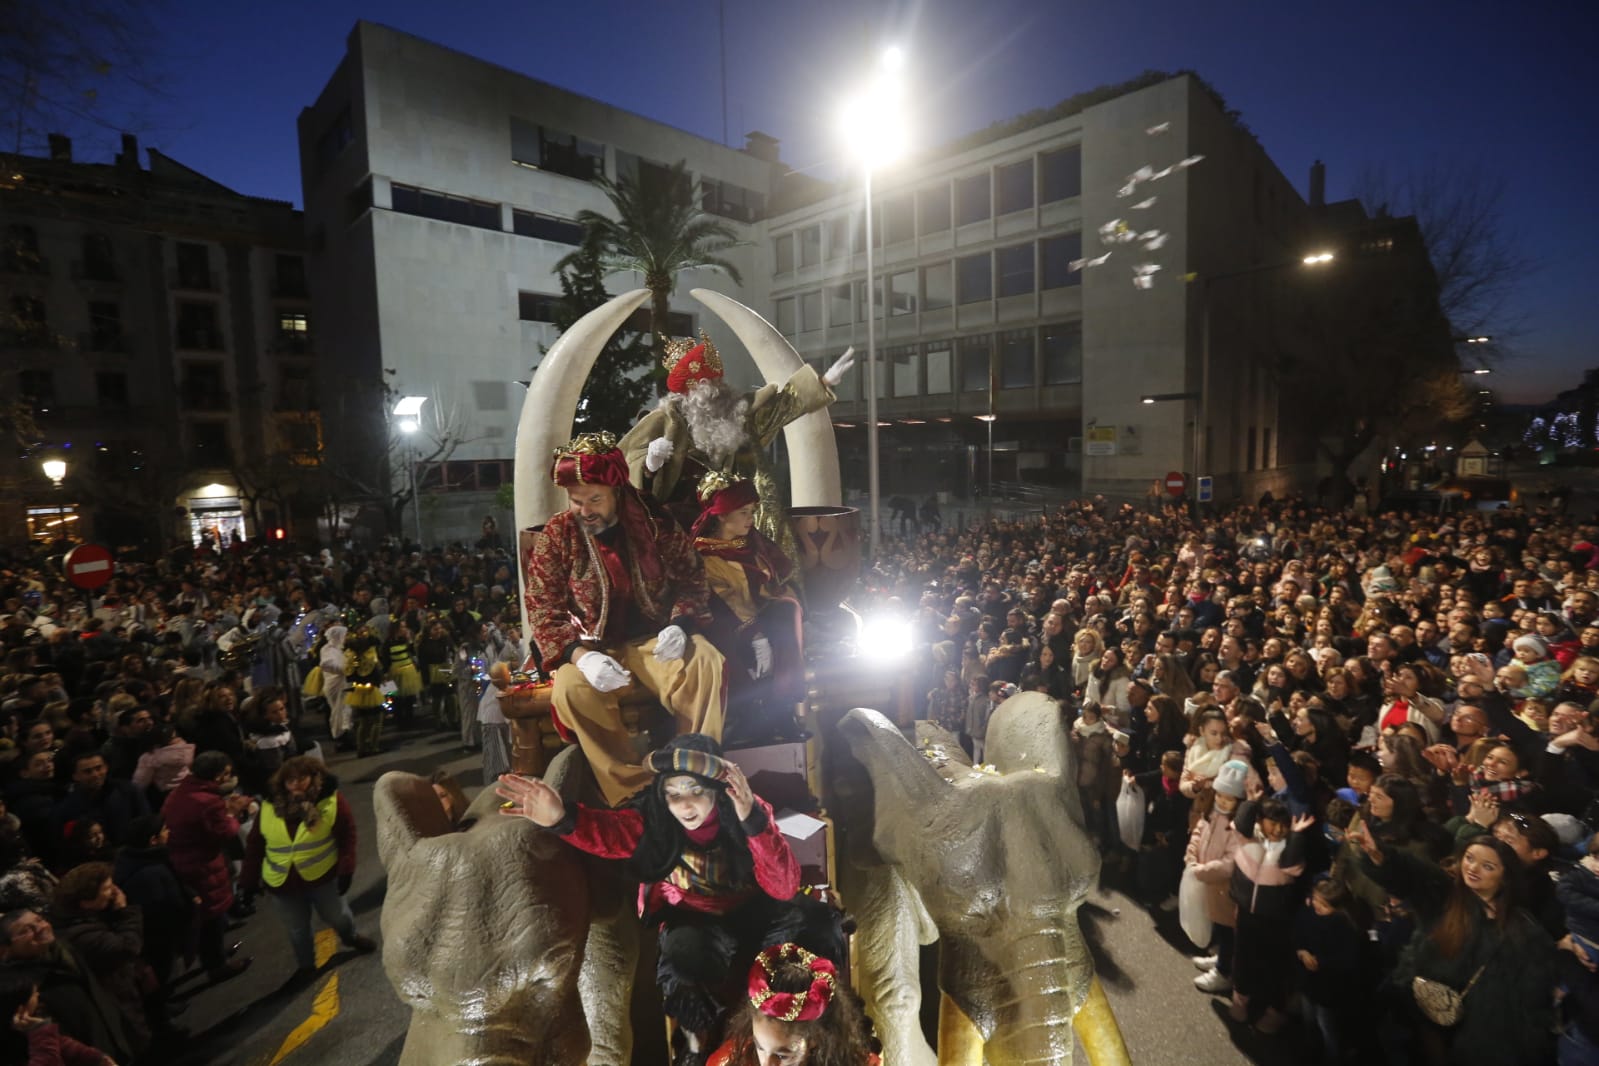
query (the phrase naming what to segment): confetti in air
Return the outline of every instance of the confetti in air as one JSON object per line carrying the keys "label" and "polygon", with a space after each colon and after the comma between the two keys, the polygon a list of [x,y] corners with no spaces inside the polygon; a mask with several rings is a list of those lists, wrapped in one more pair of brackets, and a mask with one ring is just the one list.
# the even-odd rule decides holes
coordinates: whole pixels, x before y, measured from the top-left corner
{"label": "confetti in air", "polygon": [[1077,272],[1087,268],[1103,265],[1112,257],[1112,253],[1108,252],[1100,256],[1090,259],[1079,259],[1071,261],[1068,265],[1069,272]]}
{"label": "confetti in air", "polygon": [[1143,246],[1146,251],[1156,251],[1163,247],[1169,239],[1169,234],[1154,232],[1153,233],[1144,235],[1144,241]]}
{"label": "confetti in air", "polygon": [[1153,136],[1165,133],[1169,130],[1170,121],[1157,124],[1146,129],[1146,134]]}
{"label": "confetti in air", "polygon": [[1154,206],[1157,201],[1158,197],[1150,197],[1131,206],[1131,210],[1146,210]]}
{"label": "confetti in air", "polygon": [[[1157,228],[1139,230],[1121,218],[1115,218],[1099,226],[1097,231],[1101,245],[1108,247],[1138,243],[1145,252],[1155,252],[1165,247],[1172,235]],[[1163,180],[1202,161],[1206,157],[1196,153],[1172,164],[1159,168],[1152,164],[1143,165],[1127,176],[1116,192],[1117,199],[1127,199],[1136,195],[1141,185]],[[1153,289],[1155,276],[1162,268],[1159,263],[1144,263],[1133,268],[1133,281],[1136,289]],[[1076,271],[1104,264],[1110,257],[1110,251],[1098,257],[1075,260],[1069,264],[1069,270]],[[1147,211],[1155,207],[1159,197],[1149,196],[1131,205],[1129,210]],[[1172,124],[1168,121],[1145,127],[1145,135],[1156,136],[1169,132]]]}

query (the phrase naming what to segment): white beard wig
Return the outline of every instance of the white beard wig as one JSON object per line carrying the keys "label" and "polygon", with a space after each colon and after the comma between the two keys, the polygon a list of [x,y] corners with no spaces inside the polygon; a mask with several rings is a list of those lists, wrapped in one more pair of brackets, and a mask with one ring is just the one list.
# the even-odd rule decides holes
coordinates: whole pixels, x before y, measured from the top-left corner
{"label": "white beard wig", "polygon": [[750,402],[718,379],[714,381],[701,380],[690,383],[686,392],[681,394],[670,393],[661,400],[659,406],[670,414],[675,413],[686,422],[695,447],[704,453],[714,467],[722,468],[749,439],[746,424]]}

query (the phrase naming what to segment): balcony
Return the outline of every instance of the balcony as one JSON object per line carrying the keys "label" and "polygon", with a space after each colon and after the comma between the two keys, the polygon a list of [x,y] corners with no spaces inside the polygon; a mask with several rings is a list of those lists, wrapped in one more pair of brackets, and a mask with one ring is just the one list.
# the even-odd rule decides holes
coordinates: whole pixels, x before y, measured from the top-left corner
{"label": "balcony", "polygon": [[105,284],[118,284],[123,280],[114,262],[88,260],[90,261],[73,261],[70,268],[72,280],[82,282]]}
{"label": "balcony", "polygon": [[176,347],[181,350],[198,351],[221,351],[225,349],[225,342],[220,330],[207,329],[203,328],[181,329],[177,332]]}
{"label": "balcony", "polygon": [[199,293],[215,293],[220,291],[220,277],[217,271],[188,269],[189,270],[173,270],[169,276],[169,284],[172,291]]}

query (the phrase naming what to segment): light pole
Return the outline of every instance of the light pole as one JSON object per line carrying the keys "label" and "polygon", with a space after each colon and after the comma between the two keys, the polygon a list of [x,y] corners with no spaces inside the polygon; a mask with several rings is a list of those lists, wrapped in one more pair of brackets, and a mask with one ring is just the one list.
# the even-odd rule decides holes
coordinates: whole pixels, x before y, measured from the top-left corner
{"label": "light pole", "polygon": [[419,429],[421,411],[428,398],[421,396],[404,396],[396,402],[393,413],[399,419],[398,428],[406,436],[409,473],[417,544],[420,550],[423,546],[417,471],[417,450],[414,443],[416,433]]}
{"label": "light pole", "polygon": [[898,111],[900,88],[897,74],[904,57],[898,48],[887,48],[880,57],[876,74],[864,88],[844,104],[839,122],[851,155],[860,160],[864,175],[864,215],[867,343],[866,362],[869,525],[869,557],[876,562],[880,547],[880,482],[877,395],[878,374],[875,321],[876,303],[872,230],[872,178],[874,169],[892,161],[901,151],[903,132]]}
{"label": "light pole", "polygon": [[985,489],[986,508],[984,512],[991,512],[993,505],[994,490],[993,467],[994,451],[993,442],[994,424],[997,419],[997,415],[991,412],[987,414],[975,416],[977,420],[985,422],[987,426],[987,471]]}

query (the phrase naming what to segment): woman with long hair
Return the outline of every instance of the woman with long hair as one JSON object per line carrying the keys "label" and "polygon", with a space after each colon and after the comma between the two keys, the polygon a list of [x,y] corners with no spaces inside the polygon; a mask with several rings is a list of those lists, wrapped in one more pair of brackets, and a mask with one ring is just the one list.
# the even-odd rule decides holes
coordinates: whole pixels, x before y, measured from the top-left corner
{"label": "woman with long hair", "polygon": [[1071,662],[1072,683],[1075,690],[1082,691],[1088,683],[1104,651],[1104,643],[1100,634],[1096,629],[1086,625],[1073,637],[1073,656]]}
{"label": "woman with long hair", "polygon": [[1097,702],[1110,713],[1125,716],[1130,709],[1128,692],[1131,681],[1131,671],[1127,666],[1121,649],[1116,646],[1107,646],[1092,671],[1083,694],[1083,700]]}
{"label": "woman with long hair", "polygon": [[[1417,929],[1388,979],[1387,998],[1400,1005],[1399,1018],[1408,1031],[1412,1061],[1435,1066],[1531,1066],[1552,1061],[1554,1019],[1552,989],[1555,971],[1555,946],[1547,934],[1518,904],[1521,864],[1511,846],[1492,836],[1478,836],[1459,848],[1452,872],[1379,841],[1382,834],[1351,826],[1350,837],[1359,849],[1361,870],[1387,894],[1402,900],[1418,918]],[[1459,998],[1453,1017],[1440,1006],[1450,998]]]}
{"label": "woman with long hair", "polygon": [[1176,655],[1164,654],[1156,656],[1152,676],[1155,688],[1159,693],[1170,696],[1179,701],[1187,700],[1195,691],[1192,679]]}
{"label": "woman with long hair", "polygon": [[880,1062],[871,1049],[870,1027],[851,989],[838,975],[833,964],[789,942],[767,948],[758,955],[747,979],[748,998],[730,1023],[727,1041],[711,1058],[708,1066],[862,1066]]}

